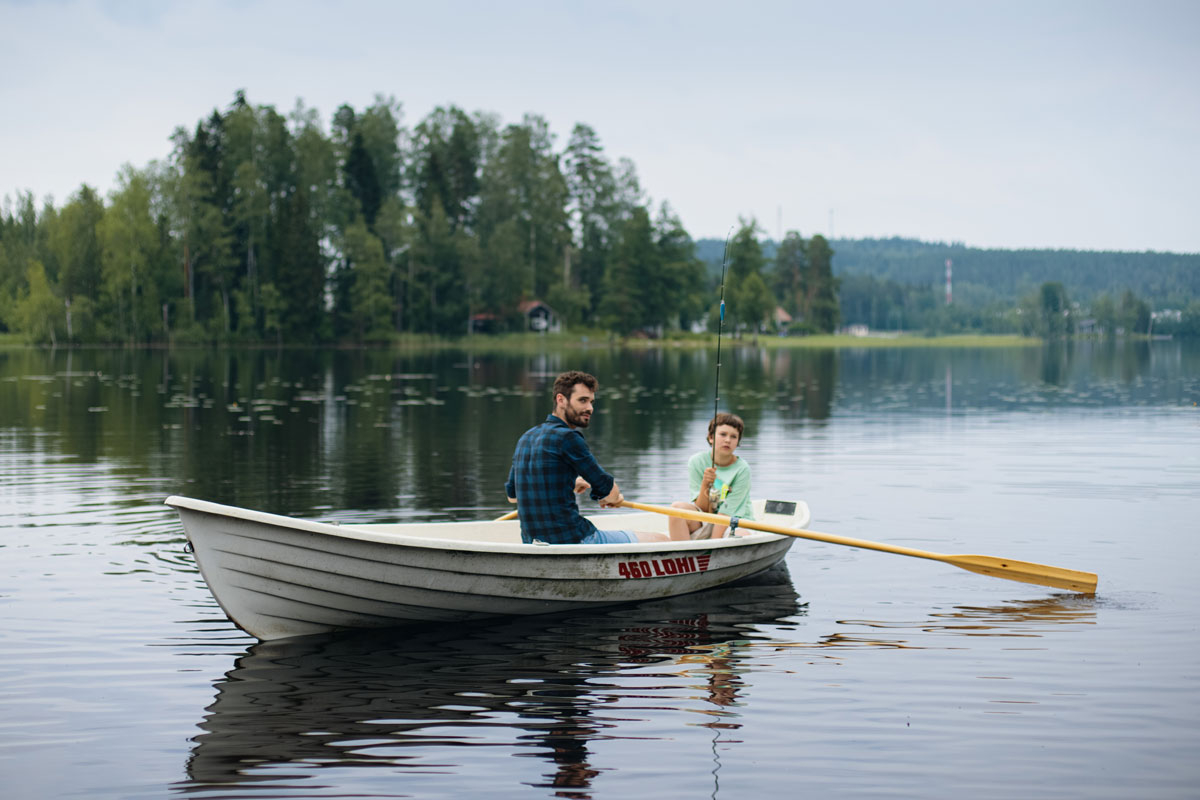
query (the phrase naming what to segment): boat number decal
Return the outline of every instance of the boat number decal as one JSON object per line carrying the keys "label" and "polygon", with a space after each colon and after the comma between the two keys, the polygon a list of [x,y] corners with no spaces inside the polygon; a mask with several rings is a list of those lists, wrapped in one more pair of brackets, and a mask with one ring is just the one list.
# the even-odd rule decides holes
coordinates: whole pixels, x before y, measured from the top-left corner
{"label": "boat number decal", "polygon": [[618,562],[618,572],[621,577],[629,579],[650,578],[654,577],[703,572],[708,571],[711,554],[707,553],[699,556],[691,556]]}

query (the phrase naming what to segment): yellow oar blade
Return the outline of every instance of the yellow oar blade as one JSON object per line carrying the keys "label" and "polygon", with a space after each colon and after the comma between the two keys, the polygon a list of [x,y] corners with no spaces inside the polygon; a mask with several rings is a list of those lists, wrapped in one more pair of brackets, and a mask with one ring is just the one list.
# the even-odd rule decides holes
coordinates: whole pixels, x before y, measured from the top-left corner
{"label": "yellow oar blade", "polygon": [[[1086,593],[1095,593],[1099,576],[1091,573],[1022,561],[977,555],[950,555],[842,536],[786,527],[749,520],[741,520],[739,524],[743,528],[852,547],[939,561],[970,571],[999,578]],[[624,501],[622,506],[697,521],[728,525],[731,519],[724,515]]]}
{"label": "yellow oar blade", "polygon": [[518,514],[517,510],[514,510],[499,517],[493,521],[504,521],[513,519],[517,518]]}
{"label": "yellow oar blade", "polygon": [[1092,573],[1022,561],[978,555],[949,555],[937,559],[972,572],[1015,581],[1048,586],[1089,594],[1095,593],[1098,582],[1098,576]]}

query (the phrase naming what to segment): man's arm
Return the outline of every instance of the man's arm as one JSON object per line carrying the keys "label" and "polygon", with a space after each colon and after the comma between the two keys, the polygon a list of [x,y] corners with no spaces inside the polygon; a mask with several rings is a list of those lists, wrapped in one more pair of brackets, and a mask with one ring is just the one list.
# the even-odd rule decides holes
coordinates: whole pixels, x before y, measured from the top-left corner
{"label": "man's arm", "polygon": [[505,485],[505,489],[506,497],[510,503],[517,503],[515,480],[515,472],[514,468],[510,466],[510,470]]}
{"label": "man's arm", "polygon": [[565,437],[562,450],[563,455],[572,467],[591,487],[591,498],[602,502],[611,496],[615,488],[615,479],[602,469],[591,453],[582,435],[575,431]]}

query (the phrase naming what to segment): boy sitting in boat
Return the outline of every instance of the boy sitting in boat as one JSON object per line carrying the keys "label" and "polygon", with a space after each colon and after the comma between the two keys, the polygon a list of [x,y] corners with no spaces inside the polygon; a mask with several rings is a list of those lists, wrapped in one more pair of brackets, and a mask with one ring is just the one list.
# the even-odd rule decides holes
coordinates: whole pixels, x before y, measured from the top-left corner
{"label": "boy sitting in boat", "polygon": [[[734,453],[741,440],[744,430],[744,421],[737,415],[721,412],[710,421],[708,428],[708,441],[711,448],[694,454],[688,461],[689,487],[694,500],[672,503],[673,507],[734,516],[743,519],[753,519],[750,491],[750,470],[747,462]],[[669,523],[671,540],[722,538],[728,527],[671,517]]]}
{"label": "boy sitting in boat", "polygon": [[666,541],[669,537],[660,533],[601,530],[580,514],[574,495],[590,489],[592,498],[605,507],[618,507],[624,499],[613,477],[602,469],[592,455],[579,429],[588,427],[598,382],[591,374],[571,370],[558,376],[554,385],[554,409],[544,422],[528,430],[518,441],[505,488],[509,502],[518,504],[522,541],[532,544],[535,540],[549,544],[585,543],[598,544]]}

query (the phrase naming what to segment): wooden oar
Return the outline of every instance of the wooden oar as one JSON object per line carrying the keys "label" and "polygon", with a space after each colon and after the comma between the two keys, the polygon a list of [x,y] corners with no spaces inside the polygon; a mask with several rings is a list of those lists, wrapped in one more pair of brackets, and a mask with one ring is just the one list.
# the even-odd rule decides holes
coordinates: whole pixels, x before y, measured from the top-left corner
{"label": "wooden oar", "polygon": [[518,517],[518,511],[514,509],[514,510],[503,515],[499,517],[493,521],[504,521],[514,519]]}
{"label": "wooden oar", "polygon": [[[1089,594],[1095,593],[1099,577],[1092,573],[1022,561],[979,555],[950,555],[836,535],[786,527],[750,520],[739,520],[739,526],[743,528],[841,545],[939,561],[973,572],[1020,582],[1049,586]],[[651,505],[626,500],[621,503],[626,507],[696,521],[728,526],[731,520],[728,516],[684,509]]]}

